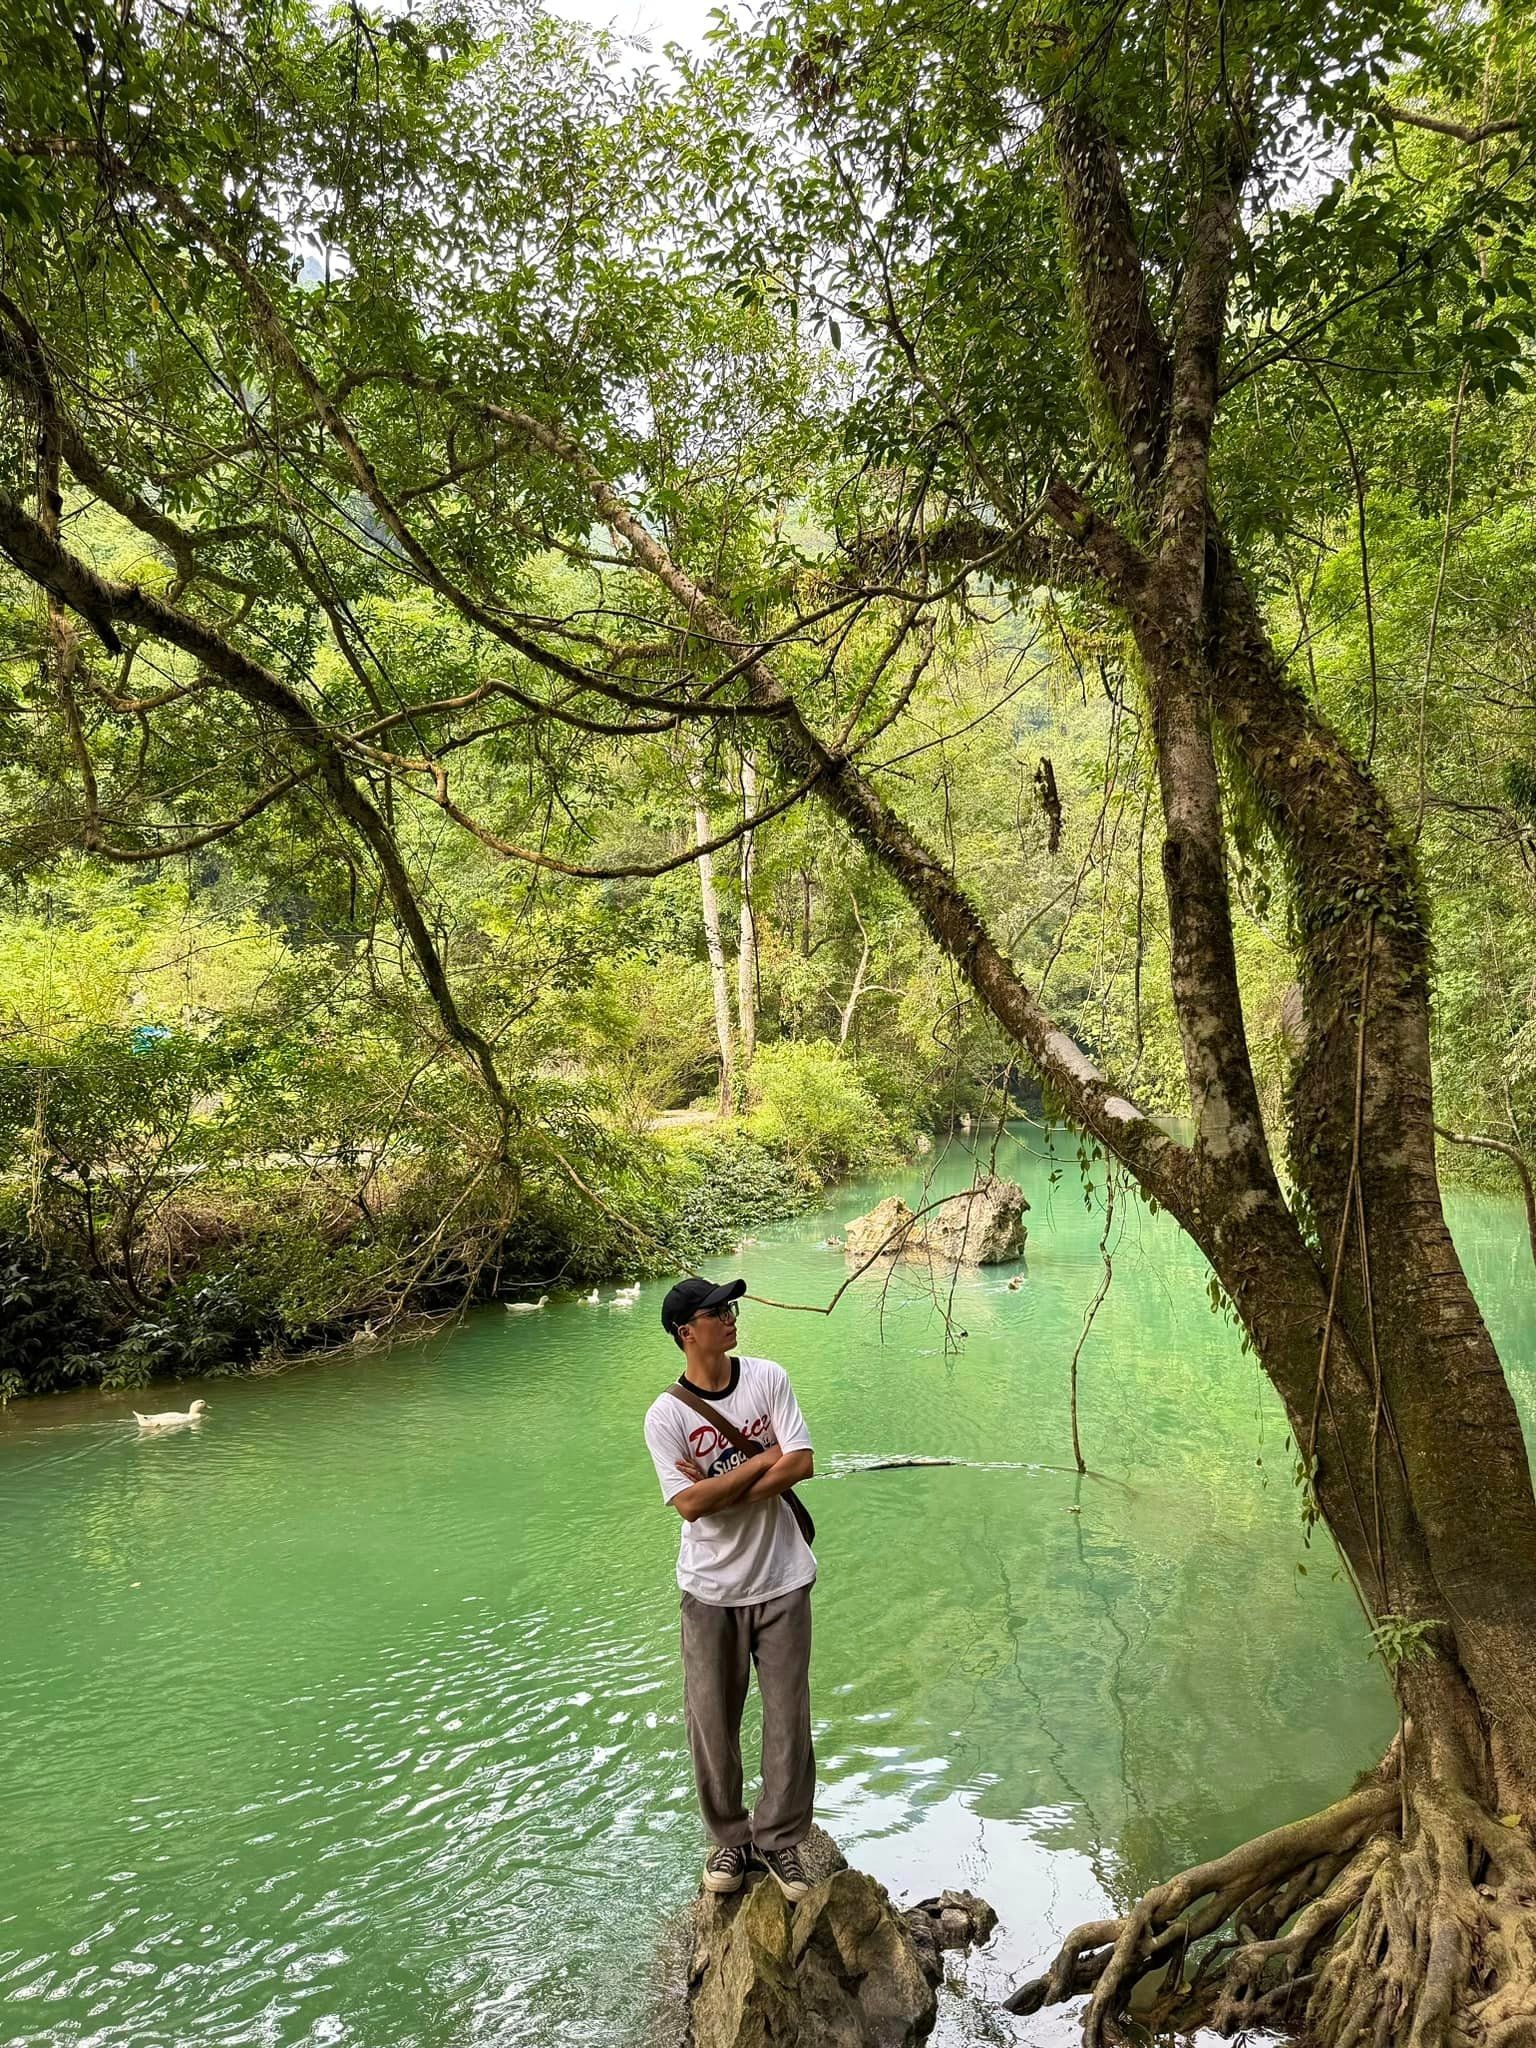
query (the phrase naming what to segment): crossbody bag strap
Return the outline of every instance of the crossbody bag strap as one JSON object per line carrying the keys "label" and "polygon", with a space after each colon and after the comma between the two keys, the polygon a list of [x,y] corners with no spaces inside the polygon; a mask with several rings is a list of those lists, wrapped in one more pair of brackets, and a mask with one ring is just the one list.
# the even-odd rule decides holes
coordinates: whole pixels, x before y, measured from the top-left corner
{"label": "crossbody bag strap", "polygon": [[691,1389],[680,1382],[674,1382],[666,1389],[670,1394],[711,1424],[733,1448],[749,1457],[761,1455],[764,1446],[755,1444],[745,1437],[731,1422]]}

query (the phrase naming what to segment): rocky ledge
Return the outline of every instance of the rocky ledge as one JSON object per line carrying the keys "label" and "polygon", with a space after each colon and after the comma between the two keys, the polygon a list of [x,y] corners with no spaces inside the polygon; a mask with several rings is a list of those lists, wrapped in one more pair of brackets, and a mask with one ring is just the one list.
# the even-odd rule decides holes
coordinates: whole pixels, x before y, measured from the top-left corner
{"label": "rocky ledge", "polygon": [[743,1891],[723,1898],[701,1893],[692,1910],[687,1931],[691,1950],[670,2036],[690,2048],[915,2048],[933,2028],[945,1949],[965,1950],[990,1938],[997,1919],[989,1905],[965,1892],[947,1892],[900,1912],[874,1878],[849,1866],[830,1837],[816,1828],[802,1853],[813,1887],[806,1898],[792,1906],[766,1874],[755,1873]]}

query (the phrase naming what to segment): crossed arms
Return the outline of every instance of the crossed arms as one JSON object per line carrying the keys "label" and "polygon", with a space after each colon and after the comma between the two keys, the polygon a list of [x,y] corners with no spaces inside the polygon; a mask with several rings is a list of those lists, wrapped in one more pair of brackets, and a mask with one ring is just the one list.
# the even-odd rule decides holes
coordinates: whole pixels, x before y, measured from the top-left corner
{"label": "crossed arms", "polygon": [[728,1471],[711,1478],[704,1478],[698,1465],[691,1459],[677,1461],[677,1469],[694,1482],[671,1497],[671,1505],[690,1523],[706,1515],[776,1497],[813,1475],[813,1453],[808,1448],[782,1452],[777,1444],[770,1444],[760,1453]]}

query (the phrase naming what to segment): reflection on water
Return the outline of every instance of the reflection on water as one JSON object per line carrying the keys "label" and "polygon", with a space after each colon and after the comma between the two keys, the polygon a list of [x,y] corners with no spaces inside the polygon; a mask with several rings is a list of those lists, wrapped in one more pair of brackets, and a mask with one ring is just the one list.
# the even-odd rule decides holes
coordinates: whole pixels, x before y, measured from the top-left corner
{"label": "reflection on water", "polygon": [[[535,1319],[488,1311],[431,1345],[215,1387],[202,1432],[139,1441],[123,1396],[24,1405],[0,1421],[0,1603],[8,1789],[0,1886],[0,2039],[49,2048],[207,2043],[422,2048],[629,2042],[642,2032],[659,1931],[695,1886],[700,1849],[679,1710],[672,1520],[657,1501],[639,1417],[676,1362],[658,1327],[659,1284],[627,1315],[566,1300]],[[1081,1407],[1089,1480],[1070,1472],[1065,1371],[1098,1271],[1098,1216],[1085,1208],[1070,1150],[1054,1187],[1038,1134],[999,1149],[1034,1201],[1026,1284],[991,1271],[934,1290],[922,1271],[861,1279],[831,1319],[747,1304],[742,1343],[790,1366],[818,1444],[819,1587],[814,1682],[823,1818],[859,1862],[911,1897],[959,1883],[991,1897],[1005,1924],[971,1975],[977,2000],[1007,1985],[1068,1926],[1183,1863],[1334,1796],[1382,1747],[1392,1710],[1327,1552],[1304,1550],[1282,1417],[1256,1369],[1204,1305],[1202,1270],[1168,1223],[1130,1210],[1112,1288],[1083,1357]],[[1526,1400],[1536,1315],[1515,1208],[1464,1202],[1457,1230]],[[743,1254],[753,1293],[821,1304],[847,1270],[819,1241],[892,1185],[915,1201],[914,1174],[848,1196]],[[1046,2038],[1052,2022],[978,2020],[982,2005],[952,2000],[940,2039]],[[957,1465],[866,1469],[897,1455],[957,1458]],[[954,1155],[934,1175],[940,1191],[969,1177]]]}

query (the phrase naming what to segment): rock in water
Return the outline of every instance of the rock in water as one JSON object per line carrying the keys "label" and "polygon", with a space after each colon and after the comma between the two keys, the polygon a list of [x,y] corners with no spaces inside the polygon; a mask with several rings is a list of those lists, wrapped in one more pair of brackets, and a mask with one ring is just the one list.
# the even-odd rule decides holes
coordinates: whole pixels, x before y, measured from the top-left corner
{"label": "rock in water", "polygon": [[799,2041],[801,2000],[792,1955],[791,1921],[787,1903],[772,1882],[757,1882],[746,1889],[737,1912],[720,1924],[714,1937],[706,1937],[695,1957],[689,2041],[699,2048],[762,2048]]}
{"label": "rock in water", "polygon": [[987,1902],[968,1892],[946,1890],[935,1898],[923,1900],[903,1915],[925,1973],[935,1985],[943,1975],[942,1950],[953,1949],[964,1952],[989,1940],[997,1925],[997,1914]]}
{"label": "rock in water", "polygon": [[998,1176],[987,1175],[970,1188],[944,1201],[938,1208],[918,1222],[924,1251],[948,1263],[995,1264],[1012,1261],[1023,1255],[1027,1234],[1022,1218],[1029,1205],[1020,1185]]}
{"label": "rock in water", "polygon": [[688,1987],[688,2048],[916,2048],[932,2030],[936,2015],[935,1988],[942,1976],[941,1949],[987,1939],[997,1921],[989,1906],[965,1893],[946,1892],[902,1915],[873,1877],[848,1867],[831,1838],[818,1828],[801,1851],[813,1889],[798,1905],[790,1906],[771,1879],[759,1875],[740,1893],[723,1898],[702,1894],[693,1909],[694,1947]]}
{"label": "rock in water", "polygon": [[1029,1205],[1021,1186],[1002,1177],[989,1175],[919,1217],[899,1197],[891,1196],[845,1228],[846,1252],[862,1260],[874,1255],[924,1259],[949,1265],[1006,1263],[1023,1256],[1027,1232],[1022,1218]]}
{"label": "rock in water", "polygon": [[809,2048],[914,2048],[932,2031],[937,2011],[934,1983],[925,1971],[910,1931],[880,1885],[864,1872],[848,1869],[835,1873],[794,1908],[791,1926],[792,1953],[802,2006],[800,2041]]}
{"label": "rock in water", "polygon": [[912,1211],[900,1197],[892,1196],[878,1203],[873,1210],[849,1223],[844,1230],[844,1246],[848,1256],[863,1260],[877,1253],[893,1257],[900,1256],[907,1250],[916,1220]]}

